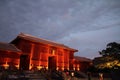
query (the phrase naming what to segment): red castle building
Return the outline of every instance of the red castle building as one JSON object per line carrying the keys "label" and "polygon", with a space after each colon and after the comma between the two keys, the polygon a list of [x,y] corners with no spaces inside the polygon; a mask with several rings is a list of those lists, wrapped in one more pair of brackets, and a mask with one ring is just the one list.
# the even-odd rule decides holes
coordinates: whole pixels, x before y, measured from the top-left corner
{"label": "red castle building", "polygon": [[10,66],[8,65],[13,65],[18,68],[19,64],[19,60],[21,59],[19,59],[21,54],[21,50],[17,49],[13,44],[5,43],[1,43],[0,41],[0,65],[4,67],[4,68],[8,68]]}
{"label": "red castle building", "polygon": [[[80,57],[79,59],[75,57],[74,58],[74,53],[78,51],[79,50],[74,49],[62,44],[47,40],[39,38],[36,37],[28,34],[20,33],[15,39],[9,43],[0,43],[0,65],[1,65],[7,68],[8,67],[12,65],[18,68],[19,69],[25,70],[29,70],[33,68],[35,68],[39,69],[43,68],[43,67],[47,69],[64,70],[82,70],[83,68],[84,67],[86,70],[89,65],[87,65],[84,63],[90,64],[91,62],[91,60],[87,60],[85,59],[81,61],[80,62]],[[84,66],[80,66],[83,65],[85,65]]]}

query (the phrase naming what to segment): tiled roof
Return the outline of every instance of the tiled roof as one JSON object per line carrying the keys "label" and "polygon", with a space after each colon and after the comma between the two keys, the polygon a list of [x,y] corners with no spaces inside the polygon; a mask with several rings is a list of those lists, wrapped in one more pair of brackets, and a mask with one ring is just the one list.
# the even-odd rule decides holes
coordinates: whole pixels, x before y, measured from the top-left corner
{"label": "tiled roof", "polygon": [[74,57],[75,60],[79,60],[81,62],[92,62],[92,60],[87,58],[78,56],[74,56]]}
{"label": "tiled roof", "polygon": [[16,52],[20,52],[20,50],[18,49],[12,44],[0,42],[0,50],[3,50]]}
{"label": "tiled roof", "polygon": [[38,38],[34,36],[28,34],[22,33],[21,33],[17,36],[20,38],[34,42],[45,44],[52,46],[66,48],[64,49],[69,49],[74,51],[78,51],[74,49],[67,46],[66,45],[55,42],[49,40]]}

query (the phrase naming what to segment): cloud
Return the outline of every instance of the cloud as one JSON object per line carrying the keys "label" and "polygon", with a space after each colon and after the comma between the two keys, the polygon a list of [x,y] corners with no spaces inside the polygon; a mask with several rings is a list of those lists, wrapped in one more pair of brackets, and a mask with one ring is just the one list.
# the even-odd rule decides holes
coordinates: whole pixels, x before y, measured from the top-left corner
{"label": "cloud", "polygon": [[[67,45],[71,45],[71,47],[74,47],[80,49],[84,49],[82,53],[86,52],[87,55],[89,50],[89,47],[93,47],[92,51],[96,50],[96,47],[101,47],[104,43],[104,39],[99,42],[102,44],[98,44],[97,41],[92,41],[89,36],[93,35],[96,37],[101,34],[96,33],[100,32],[105,34],[100,36],[106,39],[107,36],[109,40],[108,34],[106,32],[102,32],[104,29],[109,31],[107,32],[109,33],[113,35],[113,38],[111,37],[109,38],[115,40],[114,37],[116,35],[118,36],[119,32],[117,31],[117,33],[113,34],[115,31],[110,30],[108,29],[113,29],[114,26],[116,31],[119,27],[120,25],[120,1],[118,0],[98,0],[100,1],[92,0],[44,0],[18,0],[0,0],[0,35],[1,33],[0,40],[3,41],[10,41],[14,38],[21,32],[23,32],[39,37],[55,41],[59,41],[64,44],[65,43],[67,43]],[[95,47],[94,43],[95,44],[102,45]],[[81,45],[76,45],[80,43],[79,40],[81,41]],[[72,43],[76,43],[77,44],[75,45],[70,43]],[[85,47],[79,47],[82,46],[85,45]],[[69,41],[70,42],[65,42],[65,41]],[[93,54],[90,51],[91,55]],[[85,43],[87,44],[82,44]],[[85,50],[88,49],[87,51]]]}
{"label": "cloud", "polygon": [[98,51],[102,51],[101,50],[106,48],[106,45],[110,42],[115,42],[113,41],[120,42],[119,32],[120,28],[120,27],[110,27],[112,28],[98,30],[94,31],[83,32],[79,32],[74,34],[72,34],[63,38],[58,41],[61,42],[66,43],[64,44],[71,46],[69,47],[73,47],[79,50],[79,52],[74,55],[88,56],[86,57],[90,58],[94,58],[95,56],[99,56],[99,55]]}

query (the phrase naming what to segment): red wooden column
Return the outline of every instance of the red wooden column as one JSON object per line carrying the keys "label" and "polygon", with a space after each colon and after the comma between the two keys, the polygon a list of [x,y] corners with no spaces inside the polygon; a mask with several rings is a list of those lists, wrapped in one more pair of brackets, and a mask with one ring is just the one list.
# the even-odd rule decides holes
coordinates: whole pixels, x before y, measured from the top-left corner
{"label": "red wooden column", "polygon": [[69,51],[68,50],[64,50],[64,68],[65,70],[69,70]]}
{"label": "red wooden column", "polygon": [[69,54],[69,69],[72,70],[75,68],[73,66],[74,62],[74,52],[70,51]]}

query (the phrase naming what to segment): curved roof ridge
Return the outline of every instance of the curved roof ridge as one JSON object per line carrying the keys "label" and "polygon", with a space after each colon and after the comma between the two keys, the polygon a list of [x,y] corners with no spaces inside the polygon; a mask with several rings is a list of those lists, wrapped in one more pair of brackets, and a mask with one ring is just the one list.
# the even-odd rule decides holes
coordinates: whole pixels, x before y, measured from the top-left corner
{"label": "curved roof ridge", "polygon": [[29,34],[23,33],[22,32],[17,36],[21,36],[26,37],[27,36],[36,38],[40,39],[51,42],[56,43],[62,45],[64,45],[65,47],[65,45],[54,41],[41,38],[39,38],[35,36]]}
{"label": "curved roof ridge", "polygon": [[20,37],[21,37],[25,39],[37,42],[41,42],[42,43],[51,45],[55,46],[59,46],[69,49],[76,51],[78,51],[78,50],[71,48],[63,44],[60,44],[60,43],[49,40],[41,38],[39,38],[35,36],[29,34],[23,33],[22,32],[17,36]]}

